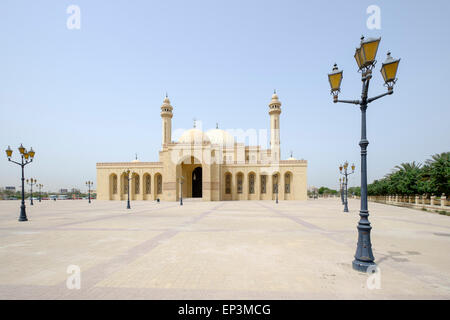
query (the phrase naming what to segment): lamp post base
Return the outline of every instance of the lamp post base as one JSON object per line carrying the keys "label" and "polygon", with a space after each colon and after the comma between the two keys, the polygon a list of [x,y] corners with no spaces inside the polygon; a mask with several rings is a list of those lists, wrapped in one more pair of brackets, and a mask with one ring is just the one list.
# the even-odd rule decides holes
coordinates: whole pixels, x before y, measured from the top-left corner
{"label": "lamp post base", "polygon": [[352,262],[352,266],[354,270],[362,272],[367,272],[367,270],[369,267],[376,266],[376,263],[372,262],[360,261],[356,259]]}
{"label": "lamp post base", "polygon": [[23,205],[22,204],[21,209],[20,215],[18,221],[28,221],[25,210],[25,206]]}

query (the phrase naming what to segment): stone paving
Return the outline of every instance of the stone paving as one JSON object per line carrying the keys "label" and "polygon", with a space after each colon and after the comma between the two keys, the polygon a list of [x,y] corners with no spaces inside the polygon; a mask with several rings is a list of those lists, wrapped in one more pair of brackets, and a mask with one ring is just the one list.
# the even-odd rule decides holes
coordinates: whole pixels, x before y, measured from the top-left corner
{"label": "stone paving", "polygon": [[[370,203],[374,254],[380,269],[379,277],[381,288],[369,289],[367,282],[369,275],[352,270],[351,265],[356,246],[359,201],[349,200],[350,214],[343,213],[339,198],[302,201],[280,201],[278,205],[271,201],[204,202],[187,199],[181,207],[175,202],[132,202],[132,209],[127,210],[124,202],[71,200],[35,202],[34,206],[27,205],[28,222],[18,222],[19,201],[0,201],[0,299],[395,299],[450,299],[450,217],[406,208]],[[80,266],[81,272],[81,286],[80,290],[67,288],[68,265]]]}

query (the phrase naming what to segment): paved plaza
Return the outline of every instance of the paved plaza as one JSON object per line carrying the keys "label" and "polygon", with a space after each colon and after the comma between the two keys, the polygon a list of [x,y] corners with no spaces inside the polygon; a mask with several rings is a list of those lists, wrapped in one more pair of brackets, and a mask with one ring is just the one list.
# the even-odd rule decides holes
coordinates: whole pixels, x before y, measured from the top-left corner
{"label": "paved plaza", "polygon": [[[379,277],[381,288],[369,288],[367,282],[369,275],[352,270],[351,264],[356,246],[359,201],[349,200],[350,213],[343,213],[339,198],[302,201],[280,201],[278,205],[274,201],[204,202],[187,199],[182,207],[173,202],[134,201],[131,210],[126,210],[126,203],[117,201],[95,201],[91,204],[81,200],[50,201],[36,202],[34,206],[27,205],[28,222],[17,222],[20,203],[16,201],[0,201],[0,299],[367,299],[450,299],[450,217],[428,212],[374,203],[369,204],[374,254],[380,269]],[[80,289],[68,289],[66,283],[68,276],[67,267],[74,264],[81,269]]]}

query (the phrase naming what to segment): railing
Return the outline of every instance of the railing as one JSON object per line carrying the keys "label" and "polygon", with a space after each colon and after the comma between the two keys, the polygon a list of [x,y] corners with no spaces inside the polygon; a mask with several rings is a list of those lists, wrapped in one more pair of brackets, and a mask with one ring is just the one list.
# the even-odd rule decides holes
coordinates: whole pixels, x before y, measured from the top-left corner
{"label": "railing", "polygon": [[442,194],[439,198],[433,195],[397,195],[375,196],[368,196],[368,200],[370,201],[387,204],[409,207],[423,209],[427,209],[437,211],[443,211],[450,212],[450,203],[447,199],[446,195]]}

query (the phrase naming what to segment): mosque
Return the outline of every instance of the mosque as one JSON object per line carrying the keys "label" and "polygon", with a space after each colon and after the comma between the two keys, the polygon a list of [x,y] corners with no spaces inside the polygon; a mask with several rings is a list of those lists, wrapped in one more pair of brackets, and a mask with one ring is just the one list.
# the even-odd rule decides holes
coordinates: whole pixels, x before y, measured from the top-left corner
{"label": "mosque", "polygon": [[[97,174],[97,200],[127,200],[129,186],[130,200],[149,200],[176,201],[180,198],[200,198],[204,201],[245,200],[307,200],[307,161],[294,159],[280,160],[280,125],[281,103],[275,91],[269,104],[270,130],[270,149],[263,149],[258,145],[247,145],[236,141],[236,137],[229,132],[218,128],[204,132],[198,129],[194,122],[194,128],[185,131],[176,142],[172,141],[172,126],[173,108],[167,94],[161,107],[162,129],[162,148],[159,152],[159,162],[143,162],[136,159],[130,162],[104,162],[96,164]],[[130,181],[128,181],[126,170],[130,170]]]}

